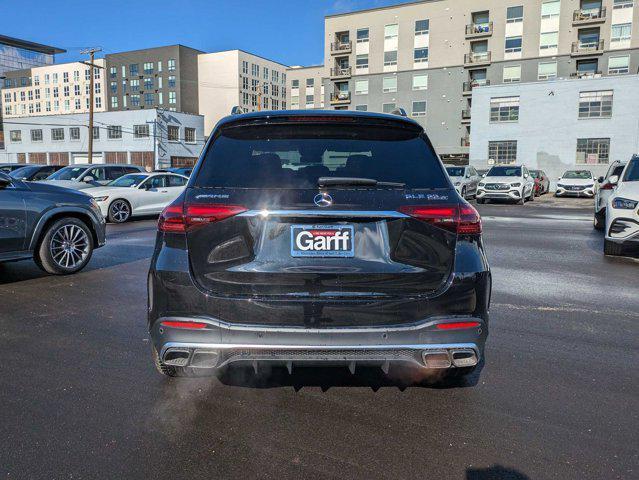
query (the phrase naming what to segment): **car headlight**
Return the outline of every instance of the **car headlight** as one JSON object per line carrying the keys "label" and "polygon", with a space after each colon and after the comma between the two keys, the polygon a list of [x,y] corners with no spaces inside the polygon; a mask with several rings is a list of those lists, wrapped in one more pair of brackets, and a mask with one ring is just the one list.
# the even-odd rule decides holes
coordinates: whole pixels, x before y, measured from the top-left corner
{"label": "car headlight", "polygon": [[454,186],[455,185],[456,186],[460,186],[461,184],[461,182],[455,182]]}
{"label": "car headlight", "polygon": [[513,183],[512,182],[511,187],[520,187],[521,185],[521,183]]}
{"label": "car headlight", "polygon": [[632,210],[636,208],[639,202],[637,201],[632,200],[624,198],[619,197],[613,199],[612,204],[613,208],[620,209],[627,209]]}
{"label": "car headlight", "polygon": [[485,183],[483,182],[481,182],[477,185],[480,187],[484,187],[485,185]]}
{"label": "car headlight", "polygon": [[594,184],[589,184],[585,185],[585,188],[593,188],[594,186]]}
{"label": "car headlight", "polygon": [[98,197],[94,197],[94,200],[97,202],[103,202],[105,201],[110,197],[106,196],[102,196]]}

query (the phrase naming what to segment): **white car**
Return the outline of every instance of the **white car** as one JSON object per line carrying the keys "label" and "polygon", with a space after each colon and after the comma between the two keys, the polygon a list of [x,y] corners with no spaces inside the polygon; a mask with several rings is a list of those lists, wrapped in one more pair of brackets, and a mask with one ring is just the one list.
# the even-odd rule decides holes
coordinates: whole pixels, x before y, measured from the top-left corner
{"label": "white car", "polygon": [[522,206],[526,200],[534,201],[534,179],[525,165],[500,165],[498,166],[493,166],[482,179],[478,185],[476,197],[478,203],[483,204],[487,200],[504,200],[515,201]]}
{"label": "white car", "polygon": [[168,173],[138,173],[125,175],[111,182],[104,187],[91,189],[87,191],[95,199],[103,214],[112,223],[123,223],[133,216],[159,214],[165,207],[176,199],[184,190],[188,181],[187,177],[180,175]]}
{"label": "white car", "polygon": [[[620,178],[627,162],[616,160],[610,166],[605,176],[598,177],[597,186],[595,191],[594,212],[593,227],[598,230],[604,230],[605,224],[606,209],[609,198],[616,185],[617,180]],[[613,179],[614,183],[609,180]]]}
{"label": "white car", "polygon": [[555,195],[556,197],[567,196],[592,198],[595,194],[595,180],[591,171],[587,170],[567,170],[558,180]]}
{"label": "white car", "polygon": [[104,186],[110,182],[130,173],[145,172],[144,168],[140,166],[124,164],[74,164],[65,167],[57,171],[43,180],[57,186],[78,190],[82,190]]}
{"label": "white car", "polygon": [[[622,255],[628,246],[639,247],[639,156],[635,155],[626,166],[608,200],[606,211],[606,219],[604,249],[605,255]],[[610,178],[611,183],[615,183],[616,178]]]}
{"label": "white car", "polygon": [[481,179],[481,178],[473,166],[463,166],[445,165],[447,172],[457,191],[464,199],[475,196],[477,192],[477,186]]}

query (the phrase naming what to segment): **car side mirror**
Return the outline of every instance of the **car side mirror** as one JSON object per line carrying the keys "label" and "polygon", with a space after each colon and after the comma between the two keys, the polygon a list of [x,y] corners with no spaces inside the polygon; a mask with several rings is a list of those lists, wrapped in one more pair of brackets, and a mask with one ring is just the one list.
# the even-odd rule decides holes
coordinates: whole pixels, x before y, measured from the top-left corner
{"label": "car side mirror", "polygon": [[615,185],[618,184],[619,180],[619,176],[617,175],[612,175],[608,180],[608,181],[611,185]]}
{"label": "car side mirror", "polygon": [[598,176],[598,180],[597,178],[598,183],[603,183],[605,179],[603,178],[605,177],[601,176],[599,178]]}
{"label": "car side mirror", "polygon": [[82,181],[86,183],[89,183],[94,181],[94,177],[89,175],[83,177]]}

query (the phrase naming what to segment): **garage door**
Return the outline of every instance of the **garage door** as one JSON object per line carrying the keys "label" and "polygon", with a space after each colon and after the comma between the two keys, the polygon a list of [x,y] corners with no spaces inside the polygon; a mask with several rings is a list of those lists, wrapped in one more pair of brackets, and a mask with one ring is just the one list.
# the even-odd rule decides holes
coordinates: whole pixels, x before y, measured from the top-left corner
{"label": "garage door", "polygon": [[147,171],[151,171],[155,169],[154,152],[131,152],[131,164],[140,166],[144,167]]}
{"label": "garage door", "polygon": [[197,161],[197,157],[185,157],[171,156],[171,166],[176,168],[193,167]]}
{"label": "garage door", "polygon": [[[73,164],[85,164],[89,163],[88,158],[88,153],[72,153]],[[104,161],[102,153],[93,153],[92,158],[92,164],[99,164],[104,163]]]}
{"label": "garage door", "polygon": [[69,154],[66,152],[56,152],[52,153],[49,153],[50,166],[51,165],[68,165],[69,163]]}
{"label": "garage door", "polygon": [[28,162],[31,164],[37,164],[46,165],[47,163],[47,157],[46,153],[29,153],[28,158]]}

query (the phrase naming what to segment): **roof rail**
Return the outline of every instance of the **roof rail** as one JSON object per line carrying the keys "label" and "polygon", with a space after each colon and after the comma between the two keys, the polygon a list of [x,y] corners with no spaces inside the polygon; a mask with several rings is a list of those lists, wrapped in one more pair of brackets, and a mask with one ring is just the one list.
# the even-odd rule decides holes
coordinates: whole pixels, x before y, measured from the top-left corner
{"label": "roof rail", "polygon": [[242,114],[247,112],[242,108],[243,107],[238,106],[234,106],[231,110],[231,115],[237,115]]}
{"label": "roof rail", "polygon": [[390,114],[397,115],[401,116],[406,117],[408,116],[406,111],[402,108],[396,108],[390,112]]}

